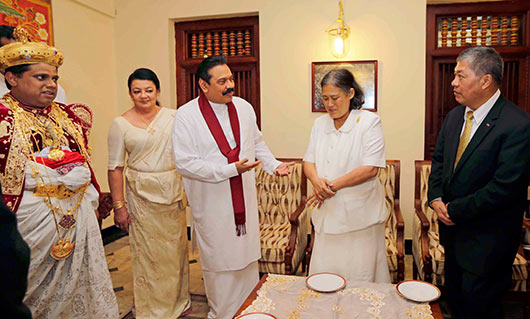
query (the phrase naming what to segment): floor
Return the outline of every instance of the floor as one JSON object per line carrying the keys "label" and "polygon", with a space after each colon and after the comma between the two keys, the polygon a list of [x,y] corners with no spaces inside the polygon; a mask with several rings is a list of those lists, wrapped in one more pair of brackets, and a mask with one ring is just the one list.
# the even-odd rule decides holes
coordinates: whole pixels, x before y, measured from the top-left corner
{"label": "floor", "polygon": [[[105,245],[106,257],[113,283],[114,289],[118,302],[121,319],[134,319],[133,303],[132,268],[130,258],[129,238],[126,236]],[[184,319],[201,319],[206,318],[209,309],[206,298],[202,277],[202,273],[197,250],[191,252],[191,245],[187,245],[190,247],[189,253],[190,267],[190,290],[192,302],[192,308],[191,312],[182,317]],[[521,305],[505,304],[506,319],[519,319],[523,318]],[[405,255],[405,280],[412,279],[412,265],[413,257],[410,255]],[[445,302],[442,298],[440,302],[445,318],[450,318],[445,308]]]}
{"label": "floor", "polygon": [[[133,299],[133,287],[132,268],[130,260],[130,256],[129,237],[125,236],[104,246],[107,261],[119,307],[120,318],[134,318],[133,309],[134,300]],[[196,249],[193,253],[189,248],[190,264],[190,291],[192,302],[192,312],[181,318],[190,319],[195,319],[206,318],[208,307],[204,287],[202,280],[202,272],[198,258],[198,253]]]}

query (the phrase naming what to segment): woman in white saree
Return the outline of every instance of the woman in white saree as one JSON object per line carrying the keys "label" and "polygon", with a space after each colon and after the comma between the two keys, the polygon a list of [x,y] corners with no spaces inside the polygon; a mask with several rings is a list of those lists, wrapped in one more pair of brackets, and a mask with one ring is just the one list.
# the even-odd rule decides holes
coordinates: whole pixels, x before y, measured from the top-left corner
{"label": "woman in white saree", "polygon": [[[185,210],[186,199],[180,176],[175,170],[170,141],[170,135],[175,111],[158,106],[157,97],[160,91],[159,81],[154,72],[148,69],[137,69],[128,79],[129,93],[134,104],[132,108],[113,120],[108,137],[109,158],[108,171],[109,184],[113,200],[115,224],[124,231],[130,231],[131,258],[133,267],[135,310],[137,318],[177,318],[190,307],[191,303],[188,289],[188,259]],[[125,186],[127,202],[125,202],[123,179],[125,174]]]}

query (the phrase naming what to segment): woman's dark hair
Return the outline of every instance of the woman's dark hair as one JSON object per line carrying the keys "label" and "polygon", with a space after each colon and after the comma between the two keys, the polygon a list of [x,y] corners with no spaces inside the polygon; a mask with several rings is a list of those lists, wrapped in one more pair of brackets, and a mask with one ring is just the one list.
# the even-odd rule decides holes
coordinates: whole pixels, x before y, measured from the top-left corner
{"label": "woman's dark hair", "polygon": [[[128,84],[129,92],[131,91],[131,85],[134,80],[148,80],[154,83],[157,90],[160,90],[160,82],[157,76],[152,70],[145,68],[138,68],[129,76],[128,80]],[[156,104],[157,106],[161,106],[160,105],[157,99]]]}
{"label": "woman's dark hair", "polygon": [[352,87],[355,91],[354,96],[350,101],[350,110],[355,109],[360,109],[364,103],[364,93],[351,72],[345,69],[337,69],[329,72],[325,75],[321,82],[321,88],[325,85],[332,85],[337,87],[341,89],[344,93],[349,94]]}

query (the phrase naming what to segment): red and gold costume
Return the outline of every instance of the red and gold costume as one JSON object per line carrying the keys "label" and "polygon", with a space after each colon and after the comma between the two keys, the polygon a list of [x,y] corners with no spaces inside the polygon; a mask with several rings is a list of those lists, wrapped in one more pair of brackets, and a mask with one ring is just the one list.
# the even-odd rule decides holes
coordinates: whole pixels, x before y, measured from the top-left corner
{"label": "red and gold costume", "polygon": [[[0,98],[0,181],[6,205],[16,213],[18,229],[31,250],[31,259],[28,274],[28,287],[24,302],[30,309],[34,318],[50,319],[54,318],[77,319],[92,318],[113,319],[118,318],[118,308],[106,262],[98,223],[95,212],[98,204],[99,188],[90,165],[88,138],[92,123],[92,112],[88,106],[80,104],[65,105],[52,102],[49,106],[25,105],[16,99],[33,92],[23,85]],[[14,74],[22,81],[32,81],[24,77],[24,70],[21,75],[7,68],[19,65],[45,63],[59,68],[64,58],[61,52],[42,43],[27,42],[22,31],[15,30],[15,37],[22,41],[9,44],[0,48],[0,71]],[[46,83],[47,89],[51,90],[54,84]]]}
{"label": "red and gold costume", "polygon": [[[8,102],[3,97],[0,101],[0,183],[4,200],[8,208],[16,213],[23,195],[26,161],[29,157],[29,152],[28,148],[24,146],[25,140],[22,135],[21,128],[15,125],[14,116],[14,112]],[[64,139],[61,144],[69,147],[72,152],[76,152],[85,156],[90,167],[90,162],[88,144],[88,138],[92,124],[92,112],[88,106],[81,104],[75,104],[67,105],[56,103],[55,109],[52,105],[42,109],[32,108],[23,104],[10,95],[9,95],[19,106],[27,112],[31,112],[34,116],[43,120],[57,118],[54,114],[57,109],[64,111],[68,115],[67,120],[71,122],[69,125],[63,125],[71,130],[66,129],[64,133]],[[36,134],[35,139],[37,143],[33,143],[33,151],[44,149],[43,136]],[[92,171],[92,182],[99,193],[100,189]],[[71,128],[75,128],[77,132],[72,131]],[[81,139],[77,140],[75,139],[81,135]],[[28,135],[26,138],[32,140]]]}

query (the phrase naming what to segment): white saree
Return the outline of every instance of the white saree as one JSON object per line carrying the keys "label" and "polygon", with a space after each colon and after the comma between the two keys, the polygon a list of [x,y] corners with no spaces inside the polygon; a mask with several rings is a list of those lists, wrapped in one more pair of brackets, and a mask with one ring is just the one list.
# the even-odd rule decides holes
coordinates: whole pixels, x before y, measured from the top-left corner
{"label": "white saree", "polygon": [[[21,233],[31,250],[31,259],[28,277],[28,287],[24,302],[30,309],[34,318],[51,319],[82,319],[89,318],[118,319],[118,308],[105,258],[99,227],[95,213],[98,203],[98,193],[92,184],[88,187],[79,207],[76,224],[73,229],[70,239],[76,244],[72,255],[59,262],[50,256],[51,244],[57,244],[58,237],[53,214],[44,201],[44,197],[34,196],[35,185],[42,183],[41,179],[35,180],[32,167],[37,167],[47,185],[64,185],[72,191],[91,181],[91,174],[88,168],[81,165],[62,175],[55,170],[39,164],[28,162],[26,166],[24,195],[17,213],[18,226]],[[52,204],[61,206],[64,211],[75,206],[81,192],[73,197],[59,200],[52,197]],[[62,237],[66,235],[66,230],[59,228]]]}
{"label": "white saree", "polygon": [[[109,170],[125,166],[126,190],[126,194],[131,222],[130,233],[131,256],[133,268],[136,318],[176,318],[192,304],[188,290],[189,276],[185,209],[186,199],[180,176],[175,170],[170,141],[171,126],[176,111],[162,108],[147,129],[135,127],[122,117],[115,118],[109,132]],[[126,153],[128,161],[125,165]]]}

